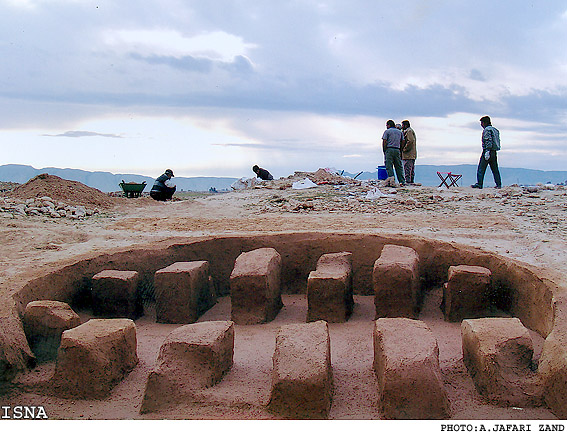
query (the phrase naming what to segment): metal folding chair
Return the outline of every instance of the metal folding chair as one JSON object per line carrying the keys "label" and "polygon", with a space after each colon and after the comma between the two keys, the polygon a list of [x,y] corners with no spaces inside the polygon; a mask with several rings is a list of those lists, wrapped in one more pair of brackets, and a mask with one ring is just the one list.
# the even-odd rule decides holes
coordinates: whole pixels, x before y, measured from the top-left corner
{"label": "metal folding chair", "polygon": [[444,186],[448,188],[453,187],[458,187],[458,182],[462,177],[463,176],[459,174],[455,174],[451,172],[437,172],[438,177],[440,178],[441,182],[438,187]]}

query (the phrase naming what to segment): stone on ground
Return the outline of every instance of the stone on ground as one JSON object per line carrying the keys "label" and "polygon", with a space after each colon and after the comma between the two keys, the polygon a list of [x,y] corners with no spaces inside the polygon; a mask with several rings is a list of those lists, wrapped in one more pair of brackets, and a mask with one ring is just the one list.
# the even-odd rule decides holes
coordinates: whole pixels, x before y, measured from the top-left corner
{"label": "stone on ground", "polygon": [[111,391],[138,363],[137,350],[136,328],[133,321],[129,319],[92,319],[77,327],[63,332],[57,358],[56,368],[52,380],[53,385],[58,395],[66,397],[85,398],[103,398],[109,395]]}
{"label": "stone on ground", "polygon": [[317,262],[316,270],[311,272],[308,277],[307,295],[308,305],[307,321],[324,320],[328,322],[343,322],[347,321],[351,314],[354,306],[352,280],[352,254],[348,252],[341,252],[339,253],[331,253],[322,255]]}
{"label": "stone on ground", "polygon": [[450,415],[450,406],[443,383],[439,362],[439,350],[437,341],[428,326],[422,321],[404,318],[382,318],[375,321],[374,336],[374,369],[380,389],[380,409],[386,419],[447,419]]}
{"label": "stone on ground", "polygon": [[491,270],[479,266],[459,265],[457,266],[450,266],[448,272],[448,280],[444,287],[444,293],[443,298],[444,304],[444,313],[446,321],[459,322],[466,318],[470,318],[480,316],[488,307],[488,295],[491,278]]}
{"label": "stone on ground", "polygon": [[61,336],[64,331],[79,326],[81,323],[79,315],[73,311],[71,307],[65,302],[46,300],[39,300],[28,303],[25,309],[23,317],[24,327],[28,341],[32,349],[38,360],[42,361],[56,358],[58,349],[61,341]]}
{"label": "stone on ground", "polygon": [[389,317],[405,317],[412,318],[416,316],[418,305],[418,294],[420,290],[419,263],[419,255],[413,248],[388,244],[383,247],[380,257],[375,261],[373,269],[373,285],[375,296],[376,318]]}
{"label": "stone on ground", "polygon": [[92,301],[92,305],[93,313],[97,316],[122,317],[136,319],[143,311],[142,306],[137,294],[137,290],[139,279],[139,274],[135,271],[104,270],[93,276]]}
{"label": "stone on ground", "polygon": [[256,324],[269,322],[276,317],[283,305],[281,298],[281,256],[274,248],[262,248],[240,254],[236,260],[235,265],[230,277],[231,301],[231,318],[237,324]]}
{"label": "stone on ground", "polygon": [[463,360],[472,377],[478,392],[490,402],[506,406],[527,407],[541,405],[542,391],[537,374],[534,370],[533,353],[533,344],[529,331],[518,318],[483,318],[463,320],[461,324],[461,329],[463,353]]}
{"label": "stone on ground", "polygon": [[156,321],[162,323],[174,323],[183,324],[196,322],[200,316],[215,304],[215,298],[211,290],[209,272],[209,265],[207,261],[194,261],[190,262],[178,262],[155,272],[154,283],[156,306]]}
{"label": "stone on ground", "polygon": [[147,413],[194,397],[198,391],[218,383],[226,372],[232,367],[234,347],[234,323],[230,321],[209,321],[182,326],[172,331],[166,338],[160,349],[156,365],[149,376],[141,409],[141,413]]}
{"label": "stone on ground", "polygon": [[321,419],[327,417],[331,406],[333,385],[328,324],[324,321],[317,321],[312,323],[281,326],[276,337],[276,346],[273,358],[272,391],[268,407],[272,412],[285,417],[294,418]]}

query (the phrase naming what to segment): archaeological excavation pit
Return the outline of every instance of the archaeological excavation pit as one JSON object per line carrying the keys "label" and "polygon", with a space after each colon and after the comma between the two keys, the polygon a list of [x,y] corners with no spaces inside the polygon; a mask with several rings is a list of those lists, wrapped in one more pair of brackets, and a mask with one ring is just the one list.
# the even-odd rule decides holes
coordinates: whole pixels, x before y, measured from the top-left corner
{"label": "archaeological excavation pit", "polygon": [[[17,339],[1,346],[12,351],[3,363],[2,404],[24,404],[42,399],[51,418],[86,419],[277,419],[286,418],[375,419],[564,419],[567,415],[567,356],[565,285],[541,269],[474,248],[423,238],[364,234],[288,233],[179,240],[84,259],[31,281],[13,294],[15,311],[23,321],[28,302],[64,301],[83,322],[49,343],[60,351],[32,354],[27,344]],[[235,267],[241,254],[259,252],[279,289],[268,286],[271,298],[264,318],[245,312],[234,312],[236,289]],[[530,398],[483,391],[483,372],[490,372],[493,362],[508,367],[501,375],[503,392],[517,379],[529,377]],[[184,305],[182,299],[169,309],[163,305],[171,299],[168,273],[177,275],[201,291],[192,308],[174,311]],[[512,320],[522,339],[487,337],[485,323],[460,326],[470,320]],[[294,379],[276,381],[278,369],[294,361],[318,362],[317,371],[305,367],[315,381],[307,383],[300,370]],[[97,287],[101,272],[104,280],[118,279],[132,300],[105,301]],[[62,373],[64,367],[73,367],[73,359],[85,362],[92,357],[94,371],[108,383],[106,390],[89,389],[89,385],[106,386],[100,379]],[[92,336],[92,349],[73,357],[66,351]],[[183,361],[174,350],[181,347],[209,357]],[[407,361],[408,356],[415,360],[412,371],[384,364],[393,360]],[[100,309],[105,304],[130,310],[116,314]],[[197,383],[184,382],[208,371],[213,375]],[[131,318],[136,326],[118,324],[111,319]],[[329,262],[339,262],[339,273],[329,273]],[[313,333],[303,327],[315,323],[319,326]],[[475,294],[481,294],[484,305],[476,305]],[[387,392],[404,392],[398,400]],[[242,290],[257,286],[248,280]],[[11,322],[13,330],[26,324]],[[519,349],[525,358],[514,360]],[[447,406],[433,411],[433,404]]]}

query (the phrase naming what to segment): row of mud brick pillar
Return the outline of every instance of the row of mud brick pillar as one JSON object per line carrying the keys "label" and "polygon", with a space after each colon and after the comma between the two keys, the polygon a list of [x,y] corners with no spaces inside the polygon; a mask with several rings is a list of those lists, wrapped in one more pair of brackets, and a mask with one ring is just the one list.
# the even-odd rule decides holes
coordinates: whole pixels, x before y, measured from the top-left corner
{"label": "row of mud brick pillar", "polygon": [[[240,254],[230,277],[231,295],[231,321],[196,322],[215,302],[206,261],[179,262],[155,272],[156,318],[158,322],[185,324],[172,332],[161,347],[155,369],[149,376],[141,412],[159,409],[163,403],[197,398],[202,390],[217,383],[231,367],[234,343],[234,324],[254,324],[268,322],[275,318],[282,306],[280,290],[281,257],[272,247]],[[415,319],[419,286],[419,257],[412,248],[386,244],[373,267],[376,314],[374,333],[374,369],[380,389],[382,411],[386,418],[419,419],[450,417],[450,410],[439,367],[439,352],[436,339],[425,323]],[[351,252],[324,254],[308,277],[307,297],[308,305],[307,323],[280,327],[277,334],[273,362],[272,392],[268,408],[278,414],[294,417],[327,417],[332,403],[332,367],[330,357],[330,341],[327,322],[346,322],[353,310]],[[129,319],[94,319],[78,326],[77,315],[63,302],[38,301],[28,304],[24,317],[27,337],[35,347],[48,337],[60,340],[53,383],[68,394],[86,397],[100,397],[108,394],[114,385],[137,364],[135,323]],[[479,392],[490,400],[520,407],[538,404],[542,399],[530,365],[534,349],[528,330],[515,318],[482,318],[462,321],[463,357]],[[444,287],[445,319],[456,321],[484,309],[483,297],[490,282],[490,271],[482,267],[461,265],[449,268],[448,280]],[[136,301],[137,275],[135,271],[105,270],[93,277],[93,311],[101,316],[134,317],[140,309]],[[47,325],[55,327],[46,334]]]}
{"label": "row of mud brick pillar", "polygon": [[[442,378],[439,362],[439,348],[436,338],[425,322],[407,318],[377,318],[372,331],[374,355],[372,368],[378,381],[380,411],[386,419],[441,419],[451,417],[451,407]],[[173,330],[162,343],[155,365],[148,377],[140,411],[146,413],[185,403],[207,403],[207,389],[220,382],[233,365],[235,336],[233,321],[207,321],[183,325]],[[542,394],[535,373],[531,370],[533,346],[529,332],[517,318],[483,318],[462,321],[461,328],[464,361],[479,393],[489,401],[506,406],[526,407],[540,405]],[[276,332],[270,399],[264,408],[278,417],[319,419],[328,417],[333,400],[333,369],[331,359],[331,341],[326,320],[281,326]],[[61,333],[55,371],[50,382],[55,391],[66,397],[87,398],[104,398],[138,364],[135,322],[128,319],[93,319]],[[73,312],[64,302],[38,301],[27,304],[26,329],[30,333],[34,317],[41,307],[49,308],[52,319],[73,316]]]}
{"label": "row of mud brick pillar", "polygon": [[[275,318],[283,306],[281,298],[280,284],[282,267],[280,254],[274,248],[260,248],[240,255],[236,260],[230,277],[231,319],[238,324],[255,324],[269,322]],[[206,261],[178,262],[156,272],[154,276],[154,286],[156,305],[156,321],[164,323],[192,323],[215,304],[216,300],[207,260]],[[410,247],[391,245],[385,245],[373,268],[372,279],[375,297],[376,318],[399,316],[415,318],[417,314],[420,285],[419,257],[417,252]],[[307,321],[324,320],[330,322],[346,322],[351,315],[354,305],[351,252],[322,254],[317,263],[316,269],[309,274],[307,282]],[[486,267],[458,265],[449,267],[447,282],[444,287],[444,306],[445,319],[449,321],[459,321],[467,317],[480,315],[487,307],[491,273]],[[135,318],[143,311],[137,292],[139,274],[135,271],[104,270],[94,276],[92,289],[93,311],[95,315],[128,317]]]}

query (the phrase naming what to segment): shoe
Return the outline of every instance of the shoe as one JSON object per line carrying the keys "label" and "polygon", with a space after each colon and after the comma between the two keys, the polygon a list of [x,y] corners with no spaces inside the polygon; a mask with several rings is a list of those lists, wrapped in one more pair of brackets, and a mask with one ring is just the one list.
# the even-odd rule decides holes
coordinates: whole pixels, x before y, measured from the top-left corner
{"label": "shoe", "polygon": [[500,189],[503,187],[501,186],[495,186],[495,189]]}
{"label": "shoe", "polygon": [[476,184],[471,185],[471,188],[481,189],[484,187],[480,186],[477,182]]}

